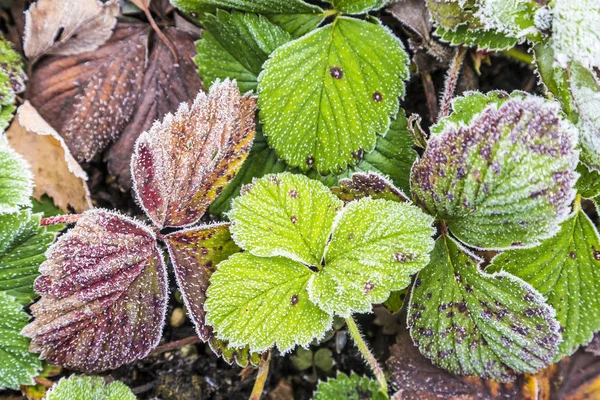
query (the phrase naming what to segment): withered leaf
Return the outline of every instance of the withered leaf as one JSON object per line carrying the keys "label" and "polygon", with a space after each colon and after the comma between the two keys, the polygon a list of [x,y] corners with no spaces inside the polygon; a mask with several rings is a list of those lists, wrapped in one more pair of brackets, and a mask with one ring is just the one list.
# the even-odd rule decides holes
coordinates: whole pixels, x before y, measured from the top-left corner
{"label": "withered leaf", "polygon": [[182,104],[175,115],[167,114],[162,122],[157,122],[138,139],[132,159],[132,172],[133,184],[139,203],[157,227],[180,227],[190,225],[198,221],[210,204],[233,178],[248,154],[255,134],[254,116],[256,103],[251,94],[241,95],[235,81],[214,82],[208,95],[200,92],[192,105]]}
{"label": "withered leaf", "polygon": [[97,0],[38,0],[25,12],[24,53],[31,59],[35,59],[44,54],[71,55],[94,50],[105,43],[110,37],[116,22],[116,18],[119,12],[119,4],[117,0],[111,0],[105,3]]}
{"label": "withered leaf", "polygon": [[25,95],[44,119],[64,138],[73,155],[78,161],[89,160],[120,135],[134,111],[141,91],[143,81],[148,42],[151,28],[146,24],[119,24],[110,40],[97,50],[67,57],[49,57],[42,60],[35,68]]}
{"label": "withered leaf", "polygon": [[41,201],[43,196],[47,195],[53,199],[53,203],[65,212],[69,212],[71,207],[75,212],[84,212],[92,207],[89,190],[86,182],[88,178],[86,173],[73,158],[64,141],[58,134],[39,114],[27,100],[23,105],[19,107],[16,117],[7,131],[6,136],[11,146],[27,160],[33,172],[35,184],[33,194],[36,199]]}
{"label": "withered leaf", "polygon": [[149,229],[134,221],[118,214],[100,210],[93,210],[84,213],[73,228],[59,239],[47,253],[47,259],[40,267],[41,276],[35,281],[35,289],[42,296],[40,301],[30,308],[35,320],[23,329],[23,334],[32,339],[30,350],[41,353],[41,358],[70,369],[89,371],[98,371],[110,369],[146,356],[159,342],[166,310],[167,294],[167,276],[161,252],[156,246],[155,236]]}
{"label": "withered leaf", "polygon": [[196,67],[192,60],[196,53],[194,42],[197,37],[185,31],[173,28],[166,28],[162,31],[174,46],[178,55],[178,62],[173,61],[173,56],[166,44],[153,33],[151,39],[154,44],[151,48],[142,84],[142,95],[131,119],[122,132],[119,138],[106,154],[109,172],[118,179],[119,184],[124,188],[129,189],[131,185],[130,161],[136,141],[141,133],[150,129],[155,120],[162,120],[165,114],[176,111],[180,103],[186,102],[190,104],[202,88],[202,82],[196,71]]}

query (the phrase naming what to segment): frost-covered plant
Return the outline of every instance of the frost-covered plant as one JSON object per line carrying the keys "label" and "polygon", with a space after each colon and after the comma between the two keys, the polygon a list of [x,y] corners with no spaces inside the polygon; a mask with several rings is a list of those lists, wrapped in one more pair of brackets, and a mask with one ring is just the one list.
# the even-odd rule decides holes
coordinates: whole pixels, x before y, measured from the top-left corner
{"label": "frost-covered plant", "polygon": [[134,400],[137,399],[130,389],[121,382],[116,381],[106,385],[102,377],[76,376],[62,379],[49,390],[45,399],[50,400]]}
{"label": "frost-covered plant", "polygon": [[25,84],[26,76],[24,70],[23,63],[19,54],[13,49],[12,44],[0,35],[0,130],[4,131],[8,126],[13,114],[15,110],[16,94],[23,92],[25,89]]}

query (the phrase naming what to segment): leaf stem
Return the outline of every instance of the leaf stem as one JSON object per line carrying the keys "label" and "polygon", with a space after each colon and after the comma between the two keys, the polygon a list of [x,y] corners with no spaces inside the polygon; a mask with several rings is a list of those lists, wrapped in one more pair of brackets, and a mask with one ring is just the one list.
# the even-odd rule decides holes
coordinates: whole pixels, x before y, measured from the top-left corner
{"label": "leaf stem", "polygon": [[573,211],[574,213],[578,213],[581,209],[581,196],[578,192],[574,201]]}
{"label": "leaf stem", "polygon": [[169,49],[174,57],[175,64],[179,64],[179,57],[177,52],[173,44],[164,34],[160,29],[154,20],[152,16],[148,6],[149,2],[142,8],[151,26],[156,33],[159,37]]}
{"label": "leaf stem", "polygon": [[440,104],[440,107],[437,119],[438,120],[450,114],[451,103],[458,81],[459,76],[466,52],[466,48],[461,46],[457,48],[444,85],[444,90]]}
{"label": "leaf stem", "polygon": [[197,343],[201,341],[197,334],[189,337],[179,340],[161,345],[157,347],[149,353],[149,356],[156,356],[165,352],[175,350],[186,345]]}
{"label": "leaf stem", "polygon": [[68,214],[64,215],[59,215],[40,219],[40,225],[43,226],[62,224],[71,224],[75,223],[79,220],[82,215],[80,214]]}
{"label": "leaf stem", "polygon": [[437,98],[434,85],[431,76],[429,72],[421,72],[421,78],[427,102],[428,109],[429,113],[429,119],[432,123],[435,122],[436,115],[438,114],[437,102]]}
{"label": "leaf stem", "polygon": [[531,55],[515,48],[505,50],[500,53],[507,57],[512,59],[529,65],[533,64],[535,58]]}
{"label": "leaf stem", "polygon": [[269,373],[271,356],[271,351],[269,350],[266,355],[262,356],[254,386],[250,396],[248,400],[258,400],[261,398],[264,388],[265,383]]}
{"label": "leaf stem", "polygon": [[52,387],[54,383],[50,380],[46,378],[38,376],[34,378],[35,383],[40,385],[48,389]]}
{"label": "leaf stem", "polygon": [[354,319],[351,316],[344,319],[352,337],[359,350],[371,368],[381,388],[381,391],[387,395],[387,382],[383,371],[374,355],[372,353],[364,339]]}

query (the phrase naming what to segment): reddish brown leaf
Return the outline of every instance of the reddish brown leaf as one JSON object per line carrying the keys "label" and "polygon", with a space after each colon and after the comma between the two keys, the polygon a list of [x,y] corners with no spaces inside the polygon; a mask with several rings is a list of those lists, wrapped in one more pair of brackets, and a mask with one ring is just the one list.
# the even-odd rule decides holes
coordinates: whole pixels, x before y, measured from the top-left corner
{"label": "reddish brown leaf", "polygon": [[153,40],[154,44],[151,50],[142,86],[142,95],[131,120],[124,129],[120,137],[110,149],[106,155],[108,163],[109,172],[118,179],[119,184],[124,188],[129,189],[131,184],[130,162],[136,140],[142,132],[149,130],[155,120],[161,120],[169,112],[175,112],[180,103],[186,102],[190,104],[202,88],[202,83],[192,59],[196,53],[194,42],[197,38],[189,33],[173,28],[165,28],[163,32],[175,47],[178,54],[178,64],[173,60],[173,56],[164,42],[160,40]]}
{"label": "reddish brown leaf", "polygon": [[199,337],[205,341],[212,337],[212,329],[204,323],[205,315],[204,304],[210,276],[214,271],[218,263],[240,250],[231,238],[228,224],[219,224],[192,228],[167,235],[165,240],[174,269],[179,288]]}
{"label": "reddish brown leaf", "polygon": [[143,133],[138,140],[132,159],[132,173],[133,183],[139,202],[153,222],[160,228],[167,226],[178,227],[190,225],[196,222],[237,172],[248,154],[255,133],[254,128],[255,99],[248,94],[242,96],[235,82],[227,81],[213,84],[208,96],[201,92],[190,108],[186,103],[182,104],[175,115],[167,114],[162,122],[155,123],[150,130]]}
{"label": "reddish brown leaf", "polygon": [[119,136],[134,112],[142,87],[148,43],[151,28],[145,24],[119,24],[110,40],[102,47],[94,51],[66,57],[54,56],[43,59],[37,66],[30,80],[26,96],[44,119],[64,138],[73,155],[78,161],[89,160]]}
{"label": "reddish brown leaf", "polygon": [[101,210],[94,210],[84,213],[75,226],[56,243],[47,253],[47,260],[40,267],[41,276],[35,282],[35,290],[42,295],[41,300],[30,308],[35,320],[23,329],[23,335],[32,338],[31,351],[41,352],[41,357],[66,368],[87,371],[99,371],[113,368],[146,356],[159,342],[166,310],[167,294],[167,276],[161,252],[156,246],[155,236],[150,230],[138,223],[121,215]]}

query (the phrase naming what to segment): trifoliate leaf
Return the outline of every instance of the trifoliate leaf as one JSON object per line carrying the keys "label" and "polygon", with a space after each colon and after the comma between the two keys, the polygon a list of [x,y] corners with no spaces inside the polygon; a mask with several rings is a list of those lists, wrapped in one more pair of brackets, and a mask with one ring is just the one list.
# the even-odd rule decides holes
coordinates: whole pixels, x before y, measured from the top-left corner
{"label": "trifoliate leaf", "polygon": [[461,241],[478,248],[508,248],[512,246],[532,246],[542,239],[553,235],[558,229],[558,224],[568,216],[571,202],[575,194],[573,188],[577,177],[574,171],[577,164],[576,133],[570,123],[561,119],[559,105],[541,98],[517,93],[509,97],[506,93],[498,92],[487,96],[488,105],[481,101],[485,96],[476,93],[457,99],[453,104],[456,114],[442,120],[431,129],[432,134],[422,158],[413,166],[411,187],[415,201],[438,219],[446,220],[449,228]]}
{"label": "trifoliate leaf", "polygon": [[361,377],[353,373],[349,377],[343,373],[339,373],[335,379],[329,379],[325,382],[320,382],[314,396],[314,400],[336,400],[340,399],[357,400],[367,399],[378,400],[385,400],[389,397],[382,392],[381,393],[379,385],[376,381],[365,377]]}
{"label": "trifoliate leaf", "polygon": [[280,47],[272,53],[259,77],[259,105],[264,134],[279,156],[291,166],[297,166],[304,170],[314,167],[321,173],[342,173],[349,164],[356,164],[363,153],[372,151],[375,146],[377,135],[386,133],[390,124],[390,117],[398,112],[398,97],[404,94],[403,80],[408,77],[408,58],[400,41],[381,25],[345,17],[337,17],[333,23]]}
{"label": "trifoliate leaf", "polygon": [[340,180],[337,186],[331,188],[331,192],[347,203],[348,202],[366,197],[377,199],[383,199],[395,201],[409,201],[409,199],[389,181],[377,173],[370,172],[368,173],[355,173],[350,178]]}
{"label": "trifoliate leaf", "polygon": [[255,100],[248,94],[242,97],[235,82],[227,80],[223,82],[216,82],[211,88],[208,96],[201,91],[191,107],[183,103],[175,115],[167,114],[162,122],[155,123],[150,131],[144,132],[138,139],[132,159],[132,177],[137,197],[145,212],[158,227],[179,227],[193,224],[202,216],[212,201],[234,177],[249,152],[254,135],[254,122]]}
{"label": "trifoliate leaf", "polygon": [[590,199],[594,198],[600,194],[600,173],[597,171],[588,169],[584,164],[580,162],[577,167],[576,171],[579,175],[576,185],[577,192],[584,198]]}
{"label": "trifoliate leaf", "polygon": [[136,400],[135,396],[129,388],[121,382],[115,381],[109,384],[105,384],[103,377],[85,376],[72,376],[68,378],[63,378],[51,388],[46,398],[48,400]]}
{"label": "trifoliate leaf", "polygon": [[207,323],[213,327],[218,338],[228,340],[231,346],[236,347],[249,345],[251,351],[260,353],[276,345],[283,354],[298,345],[307,346],[313,339],[322,337],[332,324],[332,316],[324,312],[311,302],[306,289],[310,278],[316,273],[301,263],[282,257],[260,258],[247,252],[235,254],[221,263],[211,277],[205,305]]}
{"label": "trifoliate leaf", "polygon": [[203,79],[205,85],[210,86],[218,79],[222,80],[229,78],[235,79],[241,91],[255,90],[257,85],[257,79],[263,64],[275,49],[291,40],[290,35],[280,27],[269,21],[265,16],[254,14],[236,12],[228,13],[218,9],[215,15],[207,14],[201,23],[205,29],[201,40],[196,43],[198,55],[193,58],[198,67],[198,72]]}
{"label": "trifoliate leaf", "polygon": [[594,332],[600,330],[600,296],[600,238],[593,224],[584,212],[580,210],[570,216],[561,226],[561,230],[553,237],[544,241],[540,245],[530,249],[521,249],[504,252],[495,257],[492,264],[486,271],[505,271],[526,281],[547,298],[548,303],[556,309],[556,318],[560,324],[563,339],[559,346],[559,353],[555,359],[574,353],[580,345],[587,344],[592,338]]}
{"label": "trifoliate leaf", "polygon": [[0,292],[0,390],[5,388],[18,389],[20,385],[30,385],[34,383],[33,379],[42,367],[37,355],[29,352],[29,339],[21,336],[20,331],[27,323],[29,317],[22,309],[22,305],[17,302],[11,297],[4,292]]}
{"label": "trifoliate leaf", "polygon": [[196,227],[175,232],[165,236],[165,240],[173,266],[179,289],[191,319],[195,326],[198,335],[204,342],[212,337],[212,331],[205,323],[204,303],[206,298],[206,291],[209,285],[209,279],[216,268],[217,264],[240,250],[231,238],[228,224],[221,224]]}
{"label": "trifoliate leaf", "polygon": [[234,10],[265,15],[270,20],[275,24],[279,25],[295,37],[299,37],[309,32],[318,26],[320,22],[324,19],[323,10],[319,7],[308,4],[301,0],[288,0],[284,1],[276,0],[171,0],[171,3],[194,19],[206,12],[214,13],[217,9]]}
{"label": "trifoliate leaf", "polygon": [[560,337],[558,324],[554,318],[554,310],[545,304],[544,298],[527,283],[506,273],[490,275],[478,270],[481,259],[471,254],[452,238],[443,235],[436,242],[430,264],[419,273],[414,285],[409,306],[408,322],[413,340],[423,354],[436,364],[456,374],[479,376],[501,381],[512,380],[512,370],[517,373],[532,373],[551,363],[557,353]]}
{"label": "trifoliate leaf", "polygon": [[26,161],[10,147],[5,137],[3,135],[0,139],[0,214],[10,213],[18,211],[21,206],[27,206],[31,204],[30,199],[33,193],[33,176]]}
{"label": "trifoliate leaf", "polygon": [[144,357],[159,343],[166,310],[167,294],[167,277],[161,251],[157,248],[155,236],[151,230],[124,216],[97,209],[83,213],[74,228],[60,238],[46,253],[47,259],[39,268],[41,275],[35,282],[35,290],[42,295],[41,300],[31,307],[31,312],[36,319],[23,329],[23,335],[32,338],[31,350],[41,353],[41,358],[70,369],[89,371],[99,371],[113,368]]}
{"label": "trifoliate leaf", "polygon": [[347,14],[361,14],[369,11],[373,11],[381,8],[391,1],[389,0],[326,0],[331,3],[336,10],[342,13]]}
{"label": "trifoliate leaf", "polygon": [[429,254],[433,247],[433,218],[427,215],[414,205],[381,199],[376,200],[365,198],[348,204],[337,216],[333,227],[331,239],[325,253],[325,266],[311,278],[308,289],[310,300],[327,313],[333,313],[346,318],[354,312],[369,312],[373,303],[383,303],[389,296],[391,291],[399,290],[408,286],[411,280],[410,276],[424,267],[429,261]]}
{"label": "trifoliate leaf", "polygon": [[0,215],[0,291],[4,292],[13,297],[23,305],[27,304],[36,297],[33,287],[33,282],[39,274],[38,269],[41,263],[46,259],[44,254],[54,239],[55,235],[40,226],[41,214],[33,214],[28,210],[23,210],[17,213]]}
{"label": "trifoliate leaf", "polygon": [[600,171],[600,79],[592,72],[588,70],[578,63],[574,62],[569,66],[570,90],[574,104],[578,113],[578,122],[580,145],[582,150],[581,155],[581,160],[591,169]]}
{"label": "trifoliate leaf", "polygon": [[265,176],[244,187],[242,196],[234,200],[229,217],[232,222],[231,228],[232,236],[237,244],[254,255],[263,257],[282,256],[313,266],[320,265],[336,213],[342,206],[342,201],[337,198],[322,184],[303,175],[284,173]]}
{"label": "trifoliate leaf", "polygon": [[600,69],[600,3],[595,0],[583,0],[579,1],[565,0],[554,0],[553,5],[553,11],[551,45],[554,49],[555,59],[561,66],[566,67],[571,60],[581,63],[584,67],[591,69],[595,67]]}

